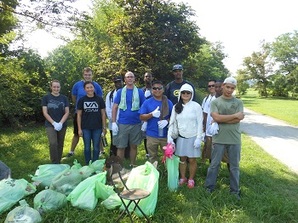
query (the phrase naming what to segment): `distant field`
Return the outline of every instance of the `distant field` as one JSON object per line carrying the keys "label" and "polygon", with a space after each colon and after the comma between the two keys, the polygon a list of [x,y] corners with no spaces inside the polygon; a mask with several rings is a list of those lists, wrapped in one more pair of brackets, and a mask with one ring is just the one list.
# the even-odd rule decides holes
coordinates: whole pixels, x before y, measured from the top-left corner
{"label": "distant field", "polygon": [[259,113],[273,117],[284,121],[292,125],[294,125],[298,126],[298,100],[289,99],[273,98],[259,98],[257,92],[252,89],[249,89],[247,94],[241,97],[245,107],[249,109],[253,110]]}

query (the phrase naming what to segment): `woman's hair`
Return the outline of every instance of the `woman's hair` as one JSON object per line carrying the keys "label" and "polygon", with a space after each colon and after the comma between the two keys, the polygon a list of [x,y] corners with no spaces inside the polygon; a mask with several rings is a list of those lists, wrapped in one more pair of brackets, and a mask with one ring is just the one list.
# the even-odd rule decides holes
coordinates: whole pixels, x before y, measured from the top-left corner
{"label": "woman's hair", "polygon": [[86,88],[84,87],[88,84],[92,84],[94,86],[93,82],[91,81],[85,81],[83,87]]}
{"label": "woman's hair", "polygon": [[183,99],[182,101],[181,96],[180,94],[180,98],[175,106],[175,111],[178,115],[179,114],[183,111]]}
{"label": "woman's hair", "polygon": [[60,81],[56,79],[55,79],[50,82],[50,86],[52,86],[53,83],[59,83],[60,85]]}

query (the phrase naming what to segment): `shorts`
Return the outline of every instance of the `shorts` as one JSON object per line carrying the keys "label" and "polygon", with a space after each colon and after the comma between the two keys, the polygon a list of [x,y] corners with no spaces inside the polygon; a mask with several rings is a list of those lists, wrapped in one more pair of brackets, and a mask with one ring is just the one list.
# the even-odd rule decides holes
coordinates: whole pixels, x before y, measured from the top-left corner
{"label": "shorts", "polygon": [[77,117],[77,113],[74,114],[73,123],[73,133],[74,135],[78,135],[78,130]]}
{"label": "shorts", "polygon": [[114,145],[118,148],[123,148],[123,149],[127,147],[129,141],[130,146],[131,145],[139,145],[142,141],[143,138],[141,128],[141,123],[132,125],[126,124],[119,124],[118,126],[119,130],[117,135],[113,137],[113,145]]}

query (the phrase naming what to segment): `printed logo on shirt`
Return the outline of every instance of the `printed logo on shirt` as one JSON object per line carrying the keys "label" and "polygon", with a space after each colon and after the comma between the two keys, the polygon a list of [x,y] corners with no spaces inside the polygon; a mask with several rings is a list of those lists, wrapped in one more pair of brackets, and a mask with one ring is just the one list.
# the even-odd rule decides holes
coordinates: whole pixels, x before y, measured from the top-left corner
{"label": "printed logo on shirt", "polygon": [[180,90],[178,89],[176,90],[174,90],[173,95],[176,97],[180,96],[179,95]]}
{"label": "printed logo on shirt", "polygon": [[99,107],[97,103],[95,102],[84,102],[84,111],[87,112],[98,112],[98,107]]}

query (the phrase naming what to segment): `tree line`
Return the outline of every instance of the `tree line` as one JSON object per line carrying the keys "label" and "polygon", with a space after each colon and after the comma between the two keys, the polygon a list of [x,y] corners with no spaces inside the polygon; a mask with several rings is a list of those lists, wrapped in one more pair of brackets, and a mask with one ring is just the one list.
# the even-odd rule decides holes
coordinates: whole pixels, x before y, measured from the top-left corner
{"label": "tree line", "polygon": [[[191,81],[200,92],[198,95],[204,96],[205,88],[209,79],[223,79],[230,75],[223,62],[227,56],[224,52],[224,48],[220,42],[212,43],[200,35],[200,29],[194,20],[196,15],[192,8],[185,4],[159,0],[144,0],[140,1],[128,0],[94,0],[91,14],[80,12],[70,4],[75,0],[30,0],[31,4],[26,4],[26,0],[0,0],[0,126],[9,125],[16,125],[29,120],[39,121],[43,120],[40,104],[41,97],[48,92],[49,82],[53,79],[57,79],[61,82],[62,93],[70,97],[72,85],[82,77],[82,71],[84,67],[89,66],[94,70],[95,80],[102,85],[106,94],[112,87],[112,77],[116,75],[122,75],[128,70],[134,72],[138,81],[138,85],[142,86],[142,77],[145,72],[152,72],[154,77],[166,83],[173,79],[170,68],[175,64],[180,63],[184,65],[185,78]],[[297,92],[297,71],[295,74],[296,60],[292,56],[297,56],[294,41],[297,32],[284,37],[280,37],[272,44],[264,43],[263,51],[244,59],[244,69],[237,71],[240,93],[245,93],[248,84],[247,80],[254,80],[261,94],[274,95],[295,96]],[[49,30],[56,26],[61,26],[67,28],[75,35],[75,39],[56,49],[45,58],[41,58],[36,51],[22,47],[14,50],[10,49],[11,44],[23,36],[19,34],[23,27],[28,25]],[[280,86],[285,76],[288,83],[296,83],[295,89],[289,85],[285,88]],[[272,72],[270,68],[277,64],[281,65],[279,71]],[[282,50],[286,44],[288,51]],[[289,89],[285,95],[285,89]],[[271,64],[272,60],[276,62]]]}

